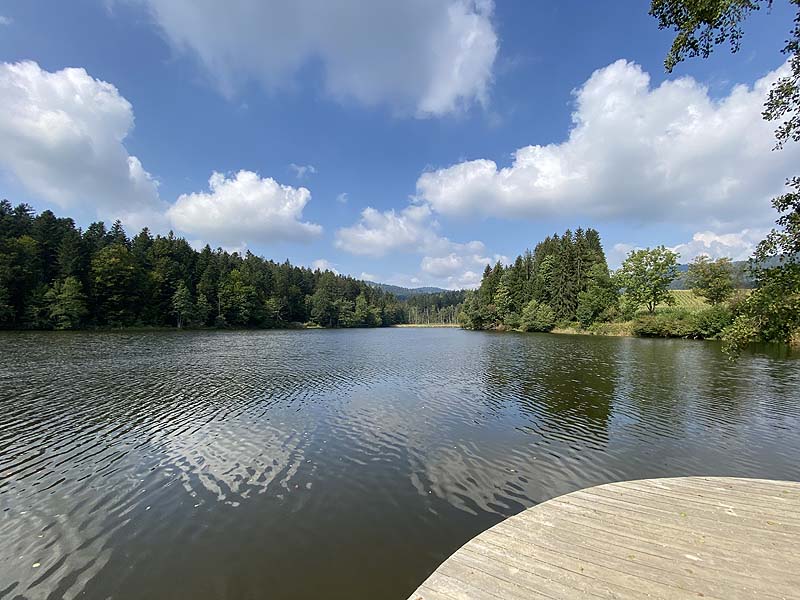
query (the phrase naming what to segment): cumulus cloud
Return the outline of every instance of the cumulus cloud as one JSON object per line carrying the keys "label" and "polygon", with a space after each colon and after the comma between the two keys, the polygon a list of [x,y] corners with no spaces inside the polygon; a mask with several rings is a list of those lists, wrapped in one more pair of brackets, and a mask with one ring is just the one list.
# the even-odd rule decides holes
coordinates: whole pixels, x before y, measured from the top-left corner
{"label": "cumulus cloud", "polygon": [[147,6],[155,21],[175,49],[195,55],[228,96],[248,80],[256,80],[269,90],[290,86],[295,82],[298,72],[309,65],[320,66],[327,94],[342,100],[351,99],[365,105],[387,105],[398,111],[424,116],[443,115],[475,102],[485,103],[498,46],[497,35],[492,24],[493,0],[373,0],[366,2],[351,0],[332,2],[325,0],[234,0],[223,3],[207,0],[137,0]]}
{"label": "cumulus cloud", "polygon": [[0,167],[12,174],[31,193],[65,208],[80,208],[87,204],[101,217],[122,217],[127,224],[138,225],[147,218],[160,218],[164,207],[159,198],[157,181],[145,169],[138,158],[129,154],[123,143],[135,124],[132,107],[112,84],[93,78],[82,68],[69,68],[54,72],[43,70],[36,62],[0,63]]}
{"label": "cumulus cloud", "polygon": [[[679,254],[679,262],[688,263],[698,256],[703,255],[707,256],[713,260],[724,257],[728,257],[735,261],[742,261],[750,259],[759,242],[767,235],[769,228],[746,228],[740,231],[721,233],[710,231],[704,231],[693,233],[691,240],[672,246],[671,250]],[[631,251],[643,248],[632,243],[618,243],[613,245],[607,254],[609,265],[612,269],[618,268]]]}
{"label": "cumulus cloud", "polygon": [[317,259],[312,262],[312,269],[316,270],[325,271],[330,271],[335,274],[339,275],[339,271],[335,267],[335,265],[326,259]]}
{"label": "cumulus cloud", "polygon": [[[495,255],[489,256],[483,243],[476,240],[464,243],[454,242],[438,233],[438,224],[434,219],[430,207],[424,204],[411,204],[401,211],[390,210],[382,211],[369,207],[362,211],[361,218],[355,225],[337,230],[335,246],[354,255],[381,257],[391,252],[413,253],[422,255],[420,266],[421,273],[413,278],[418,282],[423,280],[449,287],[474,287],[480,280],[480,274],[486,264],[508,260],[505,256]],[[408,284],[413,282],[404,276],[398,276]]]}
{"label": "cumulus cloud", "polygon": [[314,174],[317,172],[316,168],[312,165],[299,165],[291,162],[290,167],[295,173],[297,179],[302,179],[309,175]]}
{"label": "cumulus cloud", "polygon": [[427,205],[410,205],[401,211],[390,210],[381,212],[369,206],[362,211],[360,222],[350,227],[342,228],[337,231],[335,246],[352,254],[380,257],[391,251],[415,252],[439,243],[440,238],[430,223],[431,211]]}
{"label": "cumulus cloud", "polygon": [[688,262],[700,255],[705,255],[713,259],[728,257],[734,260],[746,260],[751,257],[757,245],[768,233],[768,229],[745,229],[740,231],[721,234],[710,231],[696,232],[690,241],[675,246],[671,249],[679,253],[681,262]]}
{"label": "cumulus cloud", "polygon": [[311,195],[308,189],[282,185],[271,178],[261,178],[257,173],[242,170],[229,178],[215,171],[209,179],[209,191],[181,195],[169,209],[167,215],[174,226],[181,231],[227,246],[240,246],[249,242],[308,241],[322,233],[322,227],[317,224],[301,221],[303,210]]}
{"label": "cumulus cloud", "polygon": [[770,220],[769,198],[781,192],[785,178],[800,161],[800,145],[772,153],[774,124],[764,122],[760,113],[771,83],[788,72],[786,65],[757,81],[753,86],[737,85],[721,100],[712,99],[706,87],[689,77],[667,81],[653,88],[649,75],[634,63],[621,60],[597,71],[575,93],[574,123],[564,143],[526,146],[515,151],[512,166],[500,168],[492,159],[471,160],[420,175],[417,184],[417,199],[428,202],[436,212],[448,215],[475,215],[514,218],[585,216],[593,218],[686,223],[722,230]]}
{"label": "cumulus cloud", "polygon": [[7,26],[12,24],[14,20],[10,17],[2,15],[0,15],[0,26]]}

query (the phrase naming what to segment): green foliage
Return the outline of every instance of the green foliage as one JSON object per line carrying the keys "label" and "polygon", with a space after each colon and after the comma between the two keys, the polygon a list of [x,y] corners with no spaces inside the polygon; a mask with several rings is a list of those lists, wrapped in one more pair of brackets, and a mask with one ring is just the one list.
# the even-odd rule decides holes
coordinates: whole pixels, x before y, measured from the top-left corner
{"label": "green foliage", "polygon": [[667,337],[701,339],[717,339],[725,328],[733,322],[733,315],[730,309],[724,305],[716,305],[697,311],[693,311],[682,308],[670,308],[660,309],[654,313],[639,314],[634,318],[631,329],[633,334],[642,337]]}
{"label": "green foliage", "polygon": [[757,264],[775,264],[771,267],[755,268],[756,289],[738,306],[736,319],[732,329],[723,335],[725,351],[735,357],[750,341],[760,341],[789,343],[800,329],[800,178],[793,178],[789,183],[793,191],[775,199],[772,204],[781,215],[777,221],[780,228],[772,231],[757,247],[754,258]]}
{"label": "green foliage", "polygon": [[494,294],[494,305],[497,311],[497,315],[500,320],[504,321],[508,313],[512,311],[513,307],[511,294],[508,286],[505,281],[501,281]]}
{"label": "green foliage", "polygon": [[49,317],[55,329],[75,329],[80,327],[83,321],[88,314],[88,309],[86,303],[86,297],[83,292],[81,283],[76,277],[70,276],[63,280],[56,280],[45,295],[45,300],[48,306]]}
{"label": "green foliage", "polygon": [[172,311],[176,319],[176,324],[178,328],[184,327],[183,325],[192,321],[195,315],[195,306],[189,289],[185,283],[181,280],[172,298]]}
{"label": "green foliage", "polygon": [[594,318],[616,302],[609,278],[606,260],[598,232],[592,229],[578,229],[574,232],[568,230],[562,235],[549,236],[537,245],[533,252],[527,251],[508,266],[498,263],[493,266],[487,265],[479,289],[465,299],[459,315],[459,321],[463,327],[473,329],[516,328],[520,318],[524,321],[524,309],[533,300],[548,306],[556,320],[574,320],[580,303],[581,294],[592,288],[590,295],[584,298],[583,312]]}
{"label": "green foliage", "polygon": [[578,294],[578,306],[576,312],[576,317],[583,327],[587,327],[598,320],[609,320],[615,315],[619,300],[618,290],[605,265],[597,264],[589,270],[587,288]]}
{"label": "green foliage", "polygon": [[117,326],[131,325],[135,321],[134,311],[137,304],[136,286],[138,271],[134,258],[126,246],[119,244],[111,244],[100,249],[91,260],[91,278],[93,294],[96,303],[98,321],[102,324]]}
{"label": "green foliage", "polygon": [[800,265],[796,257],[774,268],[761,270],[758,274],[758,286],[737,308],[737,315],[731,327],[723,333],[724,349],[731,357],[737,356],[750,342],[759,341],[789,343],[800,329]]}
{"label": "green foliage", "polygon": [[521,319],[521,315],[515,312],[508,312],[504,320],[504,324],[507,328],[512,329],[519,329],[522,323]]}
{"label": "green foliage", "polygon": [[5,200],[0,203],[0,328],[61,328],[148,325],[162,326],[215,325],[221,327],[275,327],[309,321],[314,303],[330,318],[320,319],[332,326],[388,326],[405,319],[404,307],[391,295],[354,279],[262,259],[248,252],[243,255],[205,247],[199,252],[174,234],[152,236],[146,228],[129,240],[119,221],[108,230],[102,222],[92,224],[83,233],[71,219],[58,218],[48,210],[37,216],[26,204],[13,207]]}
{"label": "green foliage", "polygon": [[636,335],[642,337],[672,337],[685,338],[692,337],[693,329],[691,318],[691,313],[683,309],[670,308],[661,310],[657,312],[638,315],[634,320],[632,326],[632,332]]}
{"label": "green foliage", "polygon": [[520,329],[527,332],[546,332],[550,331],[554,328],[556,321],[555,313],[549,305],[539,302],[535,300],[531,300],[524,308],[521,316]]}
{"label": "green foliage", "polygon": [[677,64],[687,58],[700,56],[704,58],[708,57],[716,45],[729,42],[733,53],[739,49],[742,35],[741,23],[751,12],[759,9],[761,5],[770,5],[772,0],[652,0],[650,14],[657,18],[661,29],[672,29],[677,33],[665,62],[666,68],[670,73]]}
{"label": "green foliage", "polygon": [[629,306],[638,307],[644,305],[650,313],[654,312],[657,305],[664,303],[670,304],[674,301],[670,293],[669,285],[677,277],[677,254],[663,246],[657,248],[631,251],[620,269],[615,275],[619,287],[624,289],[625,302]]}
{"label": "green foliage", "polygon": [[0,279],[0,325],[8,323],[12,320],[14,313],[13,309],[9,303],[10,295],[7,285]]}
{"label": "green foliage", "polygon": [[[772,205],[780,215],[776,222],[778,226],[759,245],[754,255],[754,272],[756,287],[753,293],[737,306],[735,320],[723,333],[724,349],[733,358],[751,341],[790,342],[800,329],[800,266],[797,261],[800,251],[800,178],[796,177],[787,182],[792,191],[775,199]],[[772,0],[652,0],[650,13],[658,19],[660,28],[670,28],[677,32],[665,65],[669,71],[685,57],[708,56],[717,44],[729,42],[733,51],[738,50],[742,33],[741,24],[751,12],[772,4]],[[782,52],[789,57],[789,74],[779,78],[770,91],[762,113],[765,120],[777,122],[776,148],[780,148],[788,141],[800,141],[800,0],[788,0],[798,9]]]}
{"label": "green foliage", "polygon": [[213,308],[209,302],[207,296],[199,292],[195,306],[195,316],[199,325],[203,326],[207,324],[209,317],[212,313]]}
{"label": "green foliage", "polygon": [[715,305],[728,300],[733,294],[735,288],[734,279],[734,268],[730,258],[722,258],[712,261],[706,255],[699,255],[689,266],[686,281],[694,294],[706,299],[710,304]]}
{"label": "green foliage", "polygon": [[692,318],[694,329],[694,337],[705,339],[716,339],[720,337],[724,329],[732,324],[734,318],[732,310],[727,306],[723,304],[717,304],[705,309],[692,313]]}

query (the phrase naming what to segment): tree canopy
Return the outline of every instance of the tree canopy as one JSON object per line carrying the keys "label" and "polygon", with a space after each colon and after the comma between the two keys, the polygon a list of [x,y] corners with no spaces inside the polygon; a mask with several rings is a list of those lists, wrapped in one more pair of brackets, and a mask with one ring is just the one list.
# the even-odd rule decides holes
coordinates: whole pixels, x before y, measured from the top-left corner
{"label": "tree canopy", "polygon": [[[751,267],[756,284],[755,290],[739,307],[736,319],[723,335],[726,351],[735,356],[752,340],[788,342],[800,332],[800,178],[795,177],[786,182],[790,190],[772,201],[773,206],[778,213],[777,226],[756,248]],[[751,13],[773,4],[773,0],[652,0],[650,12],[658,21],[660,29],[671,29],[677,33],[664,63],[669,72],[685,58],[709,56],[717,44],[729,43],[733,52],[739,49],[743,35],[742,24]],[[786,0],[797,9],[782,51],[788,58],[789,72],[774,83],[764,105],[763,118],[778,123],[776,131],[776,150],[789,141],[800,142],[800,0]]]}
{"label": "tree canopy", "polygon": [[[582,299],[587,306],[590,300],[584,294],[591,293],[596,302],[590,310],[593,320],[616,302],[616,292],[605,295],[597,293],[597,286],[604,286],[609,280],[609,272],[599,233],[595,230],[578,228],[573,232],[569,229],[562,235],[555,234],[538,243],[532,252],[528,250],[507,267],[500,263],[486,266],[479,289],[469,294],[465,299],[460,316],[460,323],[467,328],[480,329],[500,327],[517,328],[531,322],[533,315],[540,313],[552,316],[553,322],[575,320]],[[525,320],[526,308],[529,319]]]}
{"label": "tree canopy", "polygon": [[628,305],[634,308],[644,305],[650,313],[654,312],[657,305],[662,303],[671,304],[673,300],[670,290],[670,284],[677,276],[677,254],[663,246],[655,248],[631,251],[619,270],[616,274],[617,283],[624,291],[623,298]]}
{"label": "tree canopy", "polygon": [[58,218],[49,210],[37,215],[24,203],[14,207],[6,200],[0,201],[0,328],[71,329],[84,327],[187,326],[279,327],[308,322],[333,327],[384,326],[406,321],[406,308],[390,294],[356,279],[268,260],[247,252],[243,254],[205,247],[197,252],[183,239],[170,234],[153,236],[146,228],[130,239],[118,220],[109,229],[101,222],[93,223],[82,232],[70,218]]}

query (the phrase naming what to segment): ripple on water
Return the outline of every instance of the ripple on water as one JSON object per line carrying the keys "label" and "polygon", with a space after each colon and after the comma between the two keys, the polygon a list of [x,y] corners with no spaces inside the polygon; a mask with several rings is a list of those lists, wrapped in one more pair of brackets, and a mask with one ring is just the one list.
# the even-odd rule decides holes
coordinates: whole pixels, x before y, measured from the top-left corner
{"label": "ripple on water", "polygon": [[[397,577],[412,583],[424,575],[432,556],[442,556],[491,522],[564,492],[617,479],[693,474],[799,478],[800,426],[800,361],[753,354],[732,366],[713,344],[558,336],[480,334],[446,330],[97,334],[0,334],[0,598],[136,597],[130,590],[169,598],[177,573],[192,564],[193,597],[246,596],[277,568],[286,587],[270,578],[277,597],[312,597],[315,586],[355,580],[366,559],[375,574],[350,589],[354,597],[381,596],[397,587]],[[393,544],[388,555],[361,553],[377,541]]]}

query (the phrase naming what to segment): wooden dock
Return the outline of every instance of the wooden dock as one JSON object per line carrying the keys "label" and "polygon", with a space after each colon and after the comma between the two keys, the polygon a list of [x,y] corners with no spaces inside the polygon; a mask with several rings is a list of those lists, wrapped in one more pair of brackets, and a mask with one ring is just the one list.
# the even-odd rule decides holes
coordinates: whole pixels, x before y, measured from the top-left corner
{"label": "wooden dock", "polygon": [[409,600],[485,600],[602,598],[607,599],[707,599],[723,600],[752,599],[800,599],[800,483],[754,479],[689,477],[621,482],[589,488],[552,499],[504,521],[472,539],[453,554],[410,596]]}

